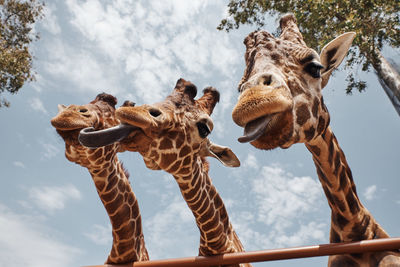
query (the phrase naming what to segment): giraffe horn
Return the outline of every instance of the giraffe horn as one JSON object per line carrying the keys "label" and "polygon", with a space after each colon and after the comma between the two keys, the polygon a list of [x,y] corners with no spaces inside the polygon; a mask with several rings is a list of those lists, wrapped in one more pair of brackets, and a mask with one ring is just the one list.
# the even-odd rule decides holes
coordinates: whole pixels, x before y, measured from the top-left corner
{"label": "giraffe horn", "polygon": [[121,140],[128,136],[133,130],[139,129],[138,127],[126,124],[119,124],[119,125],[109,128],[97,131],[92,127],[85,128],[80,131],[78,139],[81,145],[91,148],[96,148],[112,144]]}
{"label": "giraffe horn", "polygon": [[209,115],[211,115],[215,106],[219,101],[220,97],[220,94],[216,88],[212,87],[208,87],[203,90],[203,96],[196,101],[208,114]]}
{"label": "giraffe horn", "polygon": [[295,17],[292,13],[291,13],[284,15],[280,20],[281,35],[280,36],[281,39],[286,40],[304,45],[305,45],[305,43],[297,25],[297,21]]}

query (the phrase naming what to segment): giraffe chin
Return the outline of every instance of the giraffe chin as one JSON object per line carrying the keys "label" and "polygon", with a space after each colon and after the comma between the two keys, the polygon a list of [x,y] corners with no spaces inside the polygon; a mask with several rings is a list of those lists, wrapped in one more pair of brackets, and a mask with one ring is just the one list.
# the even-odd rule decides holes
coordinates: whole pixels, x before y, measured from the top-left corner
{"label": "giraffe chin", "polygon": [[112,144],[116,142],[120,141],[126,137],[133,131],[139,129],[138,127],[127,124],[119,124],[119,125],[109,128],[97,131],[92,127],[85,128],[80,131],[78,139],[81,145],[90,148],[96,148],[101,147]]}
{"label": "giraffe chin", "polygon": [[265,133],[271,121],[274,117],[275,114],[270,114],[261,117],[249,122],[245,125],[244,132],[243,136],[239,137],[238,141],[242,143],[251,142],[258,139],[261,136]]}

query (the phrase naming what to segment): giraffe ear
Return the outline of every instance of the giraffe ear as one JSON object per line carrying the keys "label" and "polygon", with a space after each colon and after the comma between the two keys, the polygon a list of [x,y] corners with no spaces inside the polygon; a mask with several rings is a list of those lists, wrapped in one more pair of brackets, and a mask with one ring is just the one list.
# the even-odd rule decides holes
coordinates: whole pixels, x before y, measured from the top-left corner
{"label": "giraffe ear", "polygon": [[209,142],[208,151],[208,155],[205,156],[210,156],[215,158],[219,160],[222,164],[228,167],[238,167],[240,166],[240,162],[239,160],[232,150],[228,147],[221,146],[213,143]]}
{"label": "giraffe ear", "polygon": [[323,47],[320,56],[321,64],[325,67],[321,71],[321,75],[322,79],[321,88],[324,88],[329,80],[331,74],[333,70],[337,68],[341,63],[347,54],[348,51],[352,44],[354,37],[355,39],[356,33],[354,32],[348,32],[339,36],[333,40]]}
{"label": "giraffe ear", "polygon": [[66,107],[64,104],[58,104],[58,112],[62,112]]}

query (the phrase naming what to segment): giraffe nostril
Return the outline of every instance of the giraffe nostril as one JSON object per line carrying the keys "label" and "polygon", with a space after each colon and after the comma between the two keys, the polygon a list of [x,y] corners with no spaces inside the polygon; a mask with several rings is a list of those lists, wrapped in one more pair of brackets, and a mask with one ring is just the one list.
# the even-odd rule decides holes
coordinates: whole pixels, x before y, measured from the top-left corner
{"label": "giraffe nostril", "polygon": [[88,110],[86,108],[82,108],[78,111],[81,113],[86,113]]}
{"label": "giraffe nostril", "polygon": [[157,109],[153,108],[149,110],[150,115],[154,117],[159,117],[157,116],[161,115],[161,111]]}
{"label": "giraffe nostril", "polygon": [[272,75],[265,75],[267,76],[263,76],[263,83],[262,81],[263,85],[264,85],[268,86],[272,84]]}

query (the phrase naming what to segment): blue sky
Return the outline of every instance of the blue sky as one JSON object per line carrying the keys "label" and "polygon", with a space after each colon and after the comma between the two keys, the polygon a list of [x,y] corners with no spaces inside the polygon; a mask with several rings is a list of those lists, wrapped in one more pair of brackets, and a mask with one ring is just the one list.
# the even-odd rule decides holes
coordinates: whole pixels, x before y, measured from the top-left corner
{"label": "blue sky", "polygon": [[[111,230],[109,221],[87,170],[68,161],[64,155],[64,144],[50,124],[50,119],[57,114],[57,104],[87,104],[103,91],[116,95],[121,105],[126,98],[140,104],[159,101],[170,92],[180,77],[192,81],[200,89],[212,85],[220,91],[221,99],[212,116],[215,128],[209,139],[216,143],[231,147],[241,161],[241,167],[236,169],[225,168],[212,158],[210,174],[227,207],[233,225],[247,250],[255,250],[327,243],[330,220],[330,211],[320,185],[310,154],[301,143],[284,150],[262,151],[236,141],[243,131],[231,120],[231,112],[238,95],[236,89],[244,69],[244,49],[243,40],[254,28],[248,26],[228,33],[216,31],[216,27],[225,15],[227,1],[141,1],[59,0],[46,2],[46,18],[34,28],[42,37],[33,46],[37,82],[26,84],[17,95],[6,96],[11,102],[10,108],[0,110],[1,131],[0,152],[1,185],[0,192],[0,266],[75,266],[101,264],[105,261],[111,246]],[[399,167],[397,151],[400,146],[400,129],[399,118],[373,73],[360,73],[360,77],[368,81],[368,92],[345,96],[345,69],[339,69],[324,90],[324,98],[331,115],[331,125],[352,169],[359,196],[364,204],[391,236],[400,236],[398,225],[400,218]],[[131,174],[131,182],[141,209],[145,240],[151,259],[192,256],[197,255],[199,235],[193,216],[186,205],[173,178],[165,172],[147,170],[139,154],[124,153],[119,156]],[[327,257],[255,264],[255,266],[319,266],[327,264]],[[272,16],[264,29],[274,32],[279,23]],[[399,60],[399,52],[386,47],[383,55]]]}

